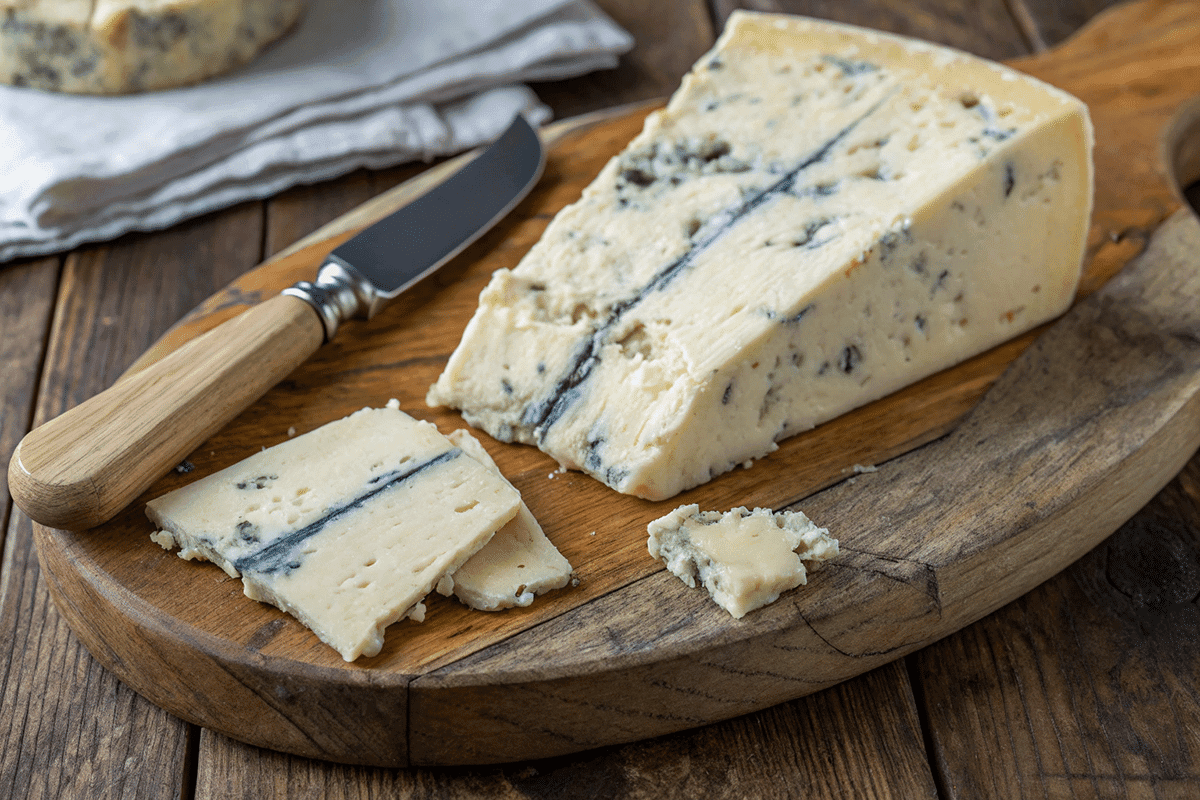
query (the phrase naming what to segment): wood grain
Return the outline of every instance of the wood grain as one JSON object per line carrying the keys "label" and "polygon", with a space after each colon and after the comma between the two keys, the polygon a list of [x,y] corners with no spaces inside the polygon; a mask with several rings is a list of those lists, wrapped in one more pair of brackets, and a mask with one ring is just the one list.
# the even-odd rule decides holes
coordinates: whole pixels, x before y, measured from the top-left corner
{"label": "wood grain", "polygon": [[559,119],[569,118],[594,111],[665,96],[674,91],[684,73],[710,47],[714,38],[711,20],[704,0],[681,0],[677,2],[648,4],[643,0],[603,0],[598,5],[635,38],[635,49],[620,58],[616,69],[592,73],[570,80],[532,84],[541,99],[551,105]]}
{"label": "wood grain", "polygon": [[[0,797],[63,798],[186,796],[191,788],[179,765],[186,763],[194,734],[188,725],[140,697],[90,656],[51,602],[46,579],[36,559],[31,524],[25,515],[15,511],[9,524],[0,584],[0,616],[4,621],[0,687]],[[184,312],[259,259],[261,223],[260,206],[252,204],[188,223],[155,236],[129,235],[117,243],[78,251],[67,258],[58,287],[47,277],[41,293],[24,295],[31,310],[47,302],[56,305],[36,400],[35,422],[55,415],[113,382],[127,365]],[[197,271],[192,258],[204,261],[207,267]]]}
{"label": "wood grain", "polygon": [[[318,365],[309,373],[300,375],[278,395],[279,402],[275,403],[271,410],[279,416],[304,420],[304,414],[314,414],[312,405],[287,397],[317,397],[322,405],[322,413],[329,413],[350,404],[361,404],[363,398],[337,395],[349,379],[371,381],[366,386],[370,387],[366,393],[371,395],[385,391],[386,375],[373,373],[379,371],[379,366],[368,363],[365,356],[351,345],[347,345],[329,357],[329,362],[321,363],[322,357],[318,356]],[[436,680],[428,680],[420,690],[425,693],[422,703],[437,693],[437,680],[453,681],[460,680],[473,668],[478,667],[478,663],[471,663],[467,660],[461,660],[461,655],[470,650],[470,644],[464,649],[454,649],[459,647],[457,640],[470,638],[480,646],[486,645],[489,639],[485,636],[481,638],[473,638],[467,635],[473,632],[462,628],[450,628],[455,633],[448,637],[442,635],[440,644],[433,636],[422,631],[403,639],[403,644],[394,646],[386,655],[390,659],[389,666],[396,667],[396,672],[402,676],[410,674],[395,665],[406,663],[406,658],[414,658],[420,669],[434,669],[440,664],[454,664],[455,669],[447,668],[437,675]],[[288,628],[286,619],[283,626],[277,624],[278,618],[270,616],[269,610],[265,610],[266,616],[252,616],[258,611],[247,612],[247,620],[242,620],[235,625],[233,639],[240,644],[251,642],[259,649],[247,657],[251,667],[262,668],[263,664],[272,669],[272,657],[282,661],[284,657],[320,664],[319,660],[325,656],[315,651],[307,644],[304,632]],[[911,597],[909,615],[896,618],[907,626],[905,630],[912,632],[926,621],[930,616],[929,603],[921,599],[930,596],[918,590],[920,586],[919,578],[925,568],[923,561],[901,560],[898,564],[905,569],[893,569],[889,571],[875,561],[868,560],[858,566],[860,572],[888,576],[894,581],[904,584],[905,591],[910,591]],[[526,230],[531,224],[535,228],[540,218],[535,215],[518,225],[514,225],[503,239],[504,245],[500,245],[496,241],[482,242],[473,254],[474,260],[486,264],[493,258],[501,261],[509,255],[495,255],[503,250],[499,248],[510,245],[520,247],[523,241],[528,241]],[[235,446],[246,446],[236,444],[236,438],[248,431],[258,431],[258,439],[253,443],[256,445],[263,441],[265,428],[266,437],[283,437],[282,428],[275,428],[276,422],[270,421],[263,427],[264,420],[268,420],[268,416],[260,414],[247,422],[248,427],[241,432],[233,431],[228,439],[215,439],[214,453],[220,451],[223,459],[234,457],[229,449]],[[648,599],[655,599],[660,596],[660,589],[674,602],[680,602],[678,607],[694,613],[694,618],[700,621],[707,607],[702,608],[695,603],[695,597],[677,597],[679,588],[664,584],[660,585],[659,576],[653,576],[631,585],[649,587]],[[437,361],[441,356],[427,344],[422,347],[419,341],[417,347],[407,349],[405,362],[408,369],[432,371],[436,373]],[[534,486],[534,479],[541,481],[544,487],[544,471],[545,467],[537,462],[528,462],[522,467],[521,459],[529,457],[529,453],[511,453],[505,451],[498,454],[512,460],[508,462],[529,486]],[[695,711],[672,709],[661,722],[673,724],[697,724],[713,716],[706,716],[707,710]],[[388,337],[397,332],[404,332],[406,323],[402,314],[400,319],[390,319],[376,328],[365,332],[365,336],[383,337],[383,341],[388,341]],[[702,668],[714,667],[708,671],[716,676],[714,680],[726,684],[733,679],[732,661],[725,664],[715,663],[721,661],[718,655],[713,663],[702,664]],[[564,169],[557,182],[548,187],[543,199],[549,207],[563,198],[554,196],[554,192],[564,193],[563,187],[570,184],[571,177]],[[790,678],[786,675],[776,676],[774,691],[793,691],[805,681]],[[589,577],[597,580],[606,579],[629,580],[618,575],[619,570],[606,571],[600,563],[602,559],[593,561],[597,565]],[[875,654],[879,657],[894,657],[912,646],[917,646],[920,642],[919,637],[911,640],[903,640],[891,650],[882,654]],[[168,566],[165,561],[148,561],[136,564],[139,570],[160,567],[163,573],[168,573],[172,570],[183,569],[187,565]],[[166,608],[169,614],[182,614],[191,613],[186,609],[180,608],[181,604],[187,604],[181,599],[167,599],[165,604],[155,608]],[[698,640],[710,635],[719,636],[712,626],[706,627],[707,622],[701,622],[691,634]],[[853,631],[849,639],[839,645],[854,644],[860,650],[848,649],[851,655],[870,655],[869,650],[863,650],[863,643],[855,641]],[[164,636],[174,631],[153,630],[155,620],[150,619],[150,624],[141,628],[146,637]],[[809,644],[805,644],[804,648],[814,651],[819,651],[828,647],[820,642],[825,636],[808,637]],[[224,590],[224,595],[202,596],[200,600],[212,599],[217,601],[217,606],[235,596],[236,592],[234,587],[234,591]],[[431,288],[431,293],[438,296],[455,293],[457,283],[454,288],[441,285]],[[274,710],[275,714],[285,717],[295,708],[288,708],[287,703],[281,703]],[[518,625],[532,625],[536,620],[527,614],[523,619],[519,616],[514,616]],[[626,527],[636,530],[636,524],[630,524],[630,518],[618,519],[614,527]],[[606,619],[598,602],[591,605],[595,613],[595,619]],[[445,607],[444,604],[436,609],[439,614],[452,615],[456,606]],[[860,657],[855,659],[856,669],[867,668],[871,662]],[[468,309],[473,307],[473,300],[468,298],[464,303],[461,296],[457,298],[458,305]],[[385,359],[384,368],[393,368],[403,361],[399,359]],[[808,691],[820,684],[820,680],[808,682],[800,691]],[[146,589],[145,585],[136,583],[134,587],[133,596],[138,596],[139,591]],[[736,698],[725,704],[726,712],[741,701]],[[636,730],[637,735],[644,735],[654,727],[643,726],[640,730]],[[772,693],[757,699],[762,703],[772,702]],[[132,603],[131,597],[121,596],[115,599],[121,603]],[[423,372],[420,377],[415,379],[413,383],[428,382]],[[1131,494],[1123,499],[1123,503],[1133,503],[1135,496]],[[637,651],[637,640],[630,637],[632,651]],[[415,401],[415,396],[402,397],[402,401],[408,403]],[[537,629],[543,631],[550,630],[550,621]],[[102,563],[105,571],[112,569],[114,563]],[[565,741],[566,746],[578,746],[578,741]],[[425,750],[425,757],[430,757],[437,750]],[[61,546],[60,540],[46,539],[56,546]],[[981,391],[989,378],[985,378],[977,388]],[[835,661],[846,656],[835,654],[830,660]],[[754,491],[775,491],[771,488],[765,489],[754,487]],[[664,698],[671,696],[672,692],[666,691],[661,693]],[[553,518],[553,506],[547,506],[551,511],[547,518]],[[582,686],[590,682],[581,679],[577,686]],[[553,744],[560,747],[565,742],[561,739]],[[431,636],[423,644],[420,636]],[[562,491],[563,485],[552,487],[558,491]],[[559,613],[560,608],[554,608],[551,615]],[[209,462],[205,467],[214,467],[215,462]],[[166,554],[157,554],[163,559],[169,559]],[[1135,204],[1135,200],[1127,200],[1127,205]],[[618,639],[613,643],[615,647],[621,644]],[[186,630],[187,635],[192,637],[192,630]],[[104,577],[110,576],[113,572],[105,572]],[[635,547],[629,547],[629,553],[634,552]],[[960,625],[963,620],[952,620]],[[506,636],[505,631],[500,631],[500,636]],[[1183,89],[1172,95],[1177,97]],[[389,637],[392,642],[396,642],[395,637]],[[793,622],[797,620],[792,616],[789,621]],[[497,654],[504,655],[498,650],[493,650]],[[569,615],[564,614],[560,619],[564,619]],[[659,641],[655,640],[654,644],[658,647]],[[276,260],[276,265],[284,263]],[[142,613],[144,609],[138,609],[138,613]],[[545,487],[541,493],[546,495]],[[788,487],[789,491],[797,487]],[[146,620],[139,620],[139,625]],[[793,493],[792,498],[799,496]],[[462,670],[454,671],[461,666]],[[78,542],[72,542],[73,547]],[[586,550],[583,556],[587,558]],[[672,594],[672,588],[677,592]],[[316,417],[307,421],[312,422]],[[554,625],[560,620],[556,619]]]}
{"label": "wood grain", "polygon": [[[956,791],[950,797],[1191,797],[1200,785],[1200,757],[1192,740],[1200,725],[1200,697],[1194,677],[1200,672],[1200,615],[1195,602],[1200,590],[1200,460],[1196,460],[1133,519],[1068,570],[986,620],[916,655],[925,694],[938,700],[930,705],[937,764]],[[975,761],[963,748],[987,747],[993,758]]]}
{"label": "wood grain", "polygon": [[328,798],[381,797],[450,800],[485,797],[565,800],[620,797],[624,800],[690,800],[694,798],[779,800],[798,797],[813,798],[911,799],[937,797],[921,740],[919,720],[903,667],[897,661],[829,691],[695,731],[665,736],[651,741],[515,765],[497,767],[384,769],[327,764],[247,746],[205,730],[201,744],[196,800],[271,797],[287,792]]}
{"label": "wood grain", "polygon": [[[32,418],[36,386],[40,371],[52,317],[53,299],[61,264],[58,257],[18,263],[0,271],[0,393],[0,459],[9,459],[17,443],[28,429]],[[0,477],[0,498],[4,499],[0,512],[0,531],[7,524],[11,503],[7,488],[7,476],[5,472]]]}

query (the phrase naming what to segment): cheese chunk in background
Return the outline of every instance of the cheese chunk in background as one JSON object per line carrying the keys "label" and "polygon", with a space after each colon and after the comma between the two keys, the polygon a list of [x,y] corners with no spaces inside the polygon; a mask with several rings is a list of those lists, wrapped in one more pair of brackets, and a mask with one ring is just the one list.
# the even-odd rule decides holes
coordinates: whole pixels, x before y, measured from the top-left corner
{"label": "cheese chunk in background", "polygon": [[[547,537],[534,516],[522,501],[516,517],[495,533],[487,544],[436,588],[445,596],[452,592],[464,604],[474,609],[490,611],[531,605],[536,595],[563,587],[572,579],[572,567]],[[480,443],[463,428],[447,434],[447,438],[467,455],[500,474],[494,462]]]}
{"label": "cheese chunk in background", "polygon": [[247,597],[272,604],[296,617],[347,660],[379,654],[387,626],[404,616],[423,619],[423,599],[443,577],[455,571],[519,512],[520,494],[501,477],[454,446],[429,423],[408,417],[393,400],[386,408],[366,409],[260,452],[236,464],[149,502],[146,513],[162,531],[151,537],[165,548],[180,547],[180,557],[212,560],[233,577],[241,577]]}
{"label": "cheese chunk in background", "polygon": [[495,272],[458,346],[426,401],[461,409],[464,419],[501,440],[535,444],[566,467],[585,471],[617,491],[659,501],[775,450],[779,441],[985,350],[1065,311],[1077,289],[1092,200],[1091,127],[1085,106],[1070,95],[1010,69],[946,48],[848,26],[779,15],[735,12],[714,50],[699,61],[663,111],[649,115],[643,130],[553,222],[518,266]]}
{"label": "cheese chunk in background", "polygon": [[55,0],[0,0],[0,83],[66,93],[119,94],[171,88],[195,83],[242,65],[293,26],[305,8],[304,0]]}
{"label": "cheese chunk in background", "polygon": [[807,584],[807,572],[804,561],[817,565],[838,555],[838,542],[801,512],[773,513],[770,509],[758,508],[752,511],[736,508],[724,514],[715,511],[703,512],[694,504],[680,507],[648,525],[648,549],[652,557],[662,560],[669,570],[689,586],[703,585],[716,603],[736,618],[776,600],[783,591]]}

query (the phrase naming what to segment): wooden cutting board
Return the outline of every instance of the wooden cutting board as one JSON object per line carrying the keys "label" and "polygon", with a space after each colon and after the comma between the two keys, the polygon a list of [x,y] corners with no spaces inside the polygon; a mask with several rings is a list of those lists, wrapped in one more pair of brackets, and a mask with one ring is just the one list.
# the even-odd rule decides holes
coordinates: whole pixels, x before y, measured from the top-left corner
{"label": "wooden cutting board", "polygon": [[[530,608],[484,614],[432,595],[426,622],[392,625],[381,655],[348,665],[289,616],[243,598],[240,584],[212,565],[185,562],[150,542],[145,500],[352,411],[397,397],[405,410],[448,431],[464,425],[456,414],[423,403],[494,268],[514,265],[549,221],[640,128],[646,107],[561,123],[547,132],[553,145],[545,178],[514,214],[448,266],[369,322],[348,324],[334,342],[190,456],[193,473],[168,475],[111,523],[80,534],[35,527],[39,557],[57,607],[95,657],[146,698],[190,721],[254,744],[311,757],[378,765],[484,763],[534,758],[643,738],[723,719],[816,691],[906,654],[971,623],[1056,573],[1115,530],[1178,471],[1200,442],[1200,223],[1182,204],[1179,185],[1200,175],[1200,2],[1135,3],[1107,12],[1061,47],[1014,65],[1076,94],[1089,104],[1097,130],[1097,195],[1080,303],[1056,323],[783,444],[772,456],[661,504],[621,496],[576,473],[558,474],[555,462],[532,448],[481,439],[577,572],[578,586],[542,596]],[[666,572],[646,553],[646,522],[688,501],[709,509],[798,505],[842,541],[842,556],[774,604],[737,621]],[[136,370],[239,311],[312,274],[324,255],[347,236],[402,204],[454,163],[382,196],[260,266],[200,306],[132,367]]]}

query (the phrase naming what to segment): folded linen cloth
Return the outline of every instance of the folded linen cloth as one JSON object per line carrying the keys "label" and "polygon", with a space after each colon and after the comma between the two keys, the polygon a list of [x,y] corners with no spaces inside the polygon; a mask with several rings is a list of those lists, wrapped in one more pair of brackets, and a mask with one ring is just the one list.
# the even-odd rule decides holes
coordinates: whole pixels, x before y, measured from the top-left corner
{"label": "folded linen cloth", "polygon": [[110,239],[132,230],[154,230],[244,200],[266,197],[292,185],[327,179],[361,167],[378,168],[460,151],[495,138],[518,112],[541,125],[551,114],[521,82],[562,78],[616,65],[617,56],[632,47],[632,39],[588,0],[313,0],[298,28],[244,69],[193,87],[117,97],[62,95],[0,85],[0,262],[70,249],[83,243]]}

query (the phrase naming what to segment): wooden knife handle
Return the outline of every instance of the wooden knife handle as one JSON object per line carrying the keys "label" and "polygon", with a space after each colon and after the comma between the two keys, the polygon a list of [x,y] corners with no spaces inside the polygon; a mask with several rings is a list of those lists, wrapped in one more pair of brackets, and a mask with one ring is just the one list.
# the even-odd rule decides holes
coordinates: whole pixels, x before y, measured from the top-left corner
{"label": "wooden knife handle", "polygon": [[238,315],[146,368],[125,377],[106,390],[28,433],[16,448],[8,469],[9,489],[17,505],[35,521],[54,528],[79,530],[98,525],[113,517],[196,448],[313,354],[324,342],[324,330],[317,312],[304,300],[280,294]]}

